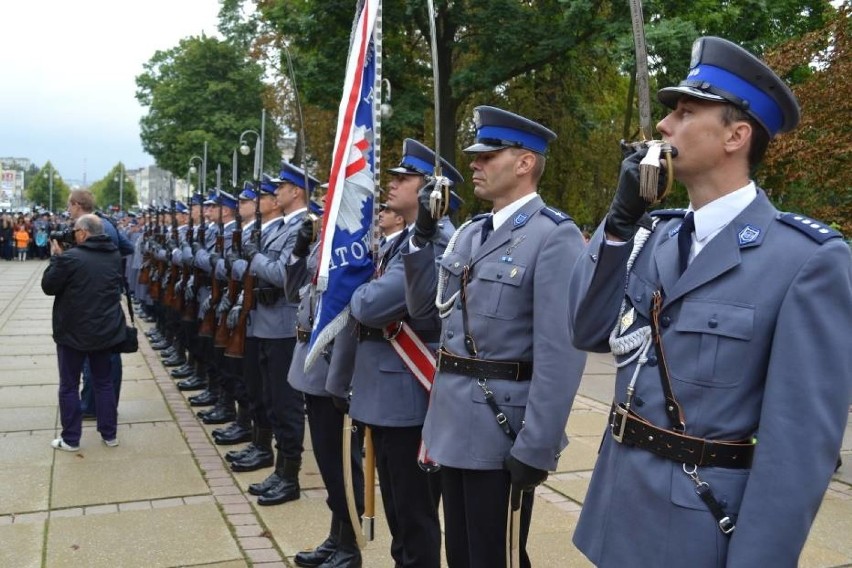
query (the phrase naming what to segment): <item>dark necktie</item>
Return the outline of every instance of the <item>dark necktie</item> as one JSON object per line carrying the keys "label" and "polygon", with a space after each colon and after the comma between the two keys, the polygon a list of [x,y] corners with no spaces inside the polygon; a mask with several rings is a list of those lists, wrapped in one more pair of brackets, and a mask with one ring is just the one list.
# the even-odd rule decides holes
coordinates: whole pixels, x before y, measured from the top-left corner
{"label": "dark necktie", "polygon": [[490,234],[493,230],[493,214],[486,217],[483,223],[481,231],[481,238],[480,245],[484,244],[484,243]]}
{"label": "dark necktie", "polygon": [[678,241],[679,265],[681,275],[685,271],[688,264],[692,243],[692,234],[695,228],[694,216],[694,212],[689,212],[684,218],[677,235]]}

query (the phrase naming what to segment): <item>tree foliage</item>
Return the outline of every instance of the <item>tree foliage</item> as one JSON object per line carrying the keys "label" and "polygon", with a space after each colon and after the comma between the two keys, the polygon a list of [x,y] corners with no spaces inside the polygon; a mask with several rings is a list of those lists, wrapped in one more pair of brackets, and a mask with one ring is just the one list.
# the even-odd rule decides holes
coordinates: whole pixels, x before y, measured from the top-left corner
{"label": "tree foliage", "polygon": [[[136,205],[138,201],[135,185],[131,179],[126,175],[126,167],[121,163],[114,166],[103,179],[94,182],[90,188],[95,198],[96,204],[101,210],[110,210],[115,207],[123,206],[123,210],[127,210]],[[125,179],[121,182],[121,174],[124,173]]]}
{"label": "tree foliage", "polygon": [[52,197],[53,210],[56,211],[64,210],[70,191],[69,186],[63,181],[61,176],[54,168],[52,163],[48,161],[41,169],[35,170],[29,178],[29,181],[26,186],[26,197],[35,205],[48,208],[51,202],[51,193],[50,175],[53,172]]}
{"label": "tree foliage", "polygon": [[803,212],[831,223],[848,235],[852,234],[852,109],[852,18],[852,3],[846,1],[823,28],[789,40],[767,54],[767,61],[773,68],[795,79],[792,88],[802,108],[802,117],[799,127],[791,133],[780,136],[770,147],[761,175],[773,200],[785,209]]}
{"label": "tree foliage", "polygon": [[[155,158],[157,165],[179,177],[185,176],[192,156],[203,157],[204,143],[208,145],[206,186],[214,187],[216,164],[222,164],[225,171],[230,171],[233,152],[239,145],[239,136],[246,130],[260,131],[260,119],[265,89],[260,65],[248,59],[248,52],[237,43],[202,36],[186,38],[176,47],[166,51],[157,51],[144,67],[144,72],[136,78],[137,98],[149,113],[141,119],[141,136],[144,150]],[[267,120],[264,162],[277,166],[281,155],[276,149],[278,129],[273,121]],[[239,161],[239,179],[250,179],[253,166],[253,158],[244,158]],[[257,137],[248,134],[245,141],[252,148]]]}

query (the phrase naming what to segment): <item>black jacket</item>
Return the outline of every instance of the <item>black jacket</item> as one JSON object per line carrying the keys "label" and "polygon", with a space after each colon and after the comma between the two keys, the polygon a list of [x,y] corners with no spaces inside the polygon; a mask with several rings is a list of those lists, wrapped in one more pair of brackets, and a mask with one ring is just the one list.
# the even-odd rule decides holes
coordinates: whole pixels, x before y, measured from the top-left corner
{"label": "black jacket", "polygon": [[55,342],[82,351],[94,351],[107,349],[121,342],[124,338],[125,318],[121,308],[122,280],[120,269],[120,256],[116,246],[107,234],[93,237],[60,255],[51,257],[49,265],[43,275],[41,285],[45,294],[56,296],[53,308],[53,337]]}

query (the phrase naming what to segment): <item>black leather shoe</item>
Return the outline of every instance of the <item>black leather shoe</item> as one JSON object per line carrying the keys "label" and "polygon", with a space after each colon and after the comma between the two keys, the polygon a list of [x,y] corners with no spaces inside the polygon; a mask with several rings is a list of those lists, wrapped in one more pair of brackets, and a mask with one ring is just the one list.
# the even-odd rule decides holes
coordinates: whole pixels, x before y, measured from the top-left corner
{"label": "black leather shoe", "polygon": [[247,455],[255,451],[257,447],[252,443],[239,450],[233,450],[226,452],[225,456],[225,460],[229,462],[237,461],[241,459]]}
{"label": "black leather shoe", "polygon": [[297,553],[294,558],[295,565],[305,568],[316,568],[322,564],[337,550],[338,546],[337,540],[330,537],[314,549]]}
{"label": "black leather shoe", "polygon": [[259,448],[255,446],[253,451],[244,456],[240,459],[231,462],[231,470],[237,472],[245,472],[254,471],[273,466],[274,462],[274,457],[273,452],[269,449]]}
{"label": "black leather shoe", "polygon": [[164,360],[172,357],[177,354],[177,352],[173,344],[169,346],[169,347],[159,352],[160,357]]}
{"label": "black leather shoe", "polygon": [[257,505],[264,506],[269,506],[276,505],[295,500],[300,499],[300,488],[298,479],[286,479],[282,478],[279,483],[275,485],[258,497]]}
{"label": "black leather shoe", "polygon": [[152,338],[156,336],[160,336],[160,332],[155,327],[144,332],[145,336],[149,338]]}
{"label": "black leather shoe", "polygon": [[186,359],[178,354],[176,354],[171,357],[164,360],[162,364],[166,367],[178,367],[186,364]]}
{"label": "black leather shoe", "polygon": [[225,435],[228,435],[233,430],[238,427],[236,420],[224,427],[217,428],[211,431],[211,435],[215,438]]}
{"label": "black leather shoe", "polygon": [[169,374],[174,378],[184,378],[191,377],[194,373],[194,367],[188,364],[182,366],[172,370]]}
{"label": "black leather shoe", "polygon": [[154,343],[151,345],[152,349],[159,351],[161,351],[170,347],[171,347],[171,344],[164,340],[163,341]]}
{"label": "black leather shoe", "polygon": [[218,445],[233,445],[249,441],[252,439],[252,430],[243,426],[237,425],[237,427],[217,436],[214,433],[214,442]]}
{"label": "black leather shoe", "polygon": [[248,492],[252,495],[258,496],[262,495],[267,491],[280,483],[282,479],[277,472],[274,472],[261,482],[255,483],[249,485]]}
{"label": "black leather shoe", "polygon": [[187,379],[182,380],[177,383],[177,388],[182,391],[193,391],[205,389],[207,384],[206,380],[196,375],[191,377]]}
{"label": "black leather shoe", "polygon": [[144,315],[139,317],[139,319],[147,323],[155,323],[157,319],[151,316]]}
{"label": "black leather shoe", "polygon": [[236,412],[232,409],[218,406],[201,418],[205,424],[225,424],[234,421],[236,418]]}
{"label": "black leather shoe", "polygon": [[188,399],[190,406],[196,407],[199,406],[211,406],[215,404],[218,400],[218,395],[208,390],[204,390],[203,392],[197,395],[189,397]]}

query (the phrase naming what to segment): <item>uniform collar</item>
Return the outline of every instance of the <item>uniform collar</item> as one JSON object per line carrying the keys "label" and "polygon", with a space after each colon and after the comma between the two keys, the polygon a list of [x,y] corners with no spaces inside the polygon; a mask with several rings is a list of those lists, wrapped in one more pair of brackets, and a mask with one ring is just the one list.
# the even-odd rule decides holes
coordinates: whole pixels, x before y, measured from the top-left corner
{"label": "uniform collar", "polygon": [[289,223],[293,218],[307,211],[306,207],[294,211],[284,216],[284,220],[285,224]]}
{"label": "uniform collar", "polygon": [[726,226],[752,203],[757,196],[757,190],[754,182],[750,181],[747,185],[708,203],[695,212],[690,204],[688,211],[694,211],[695,229],[695,237],[698,242],[702,242],[709,238]]}
{"label": "uniform collar", "polygon": [[500,226],[510,218],[525,205],[534,199],[538,196],[537,192],[533,192],[518,199],[492,215],[493,230],[497,230]]}

